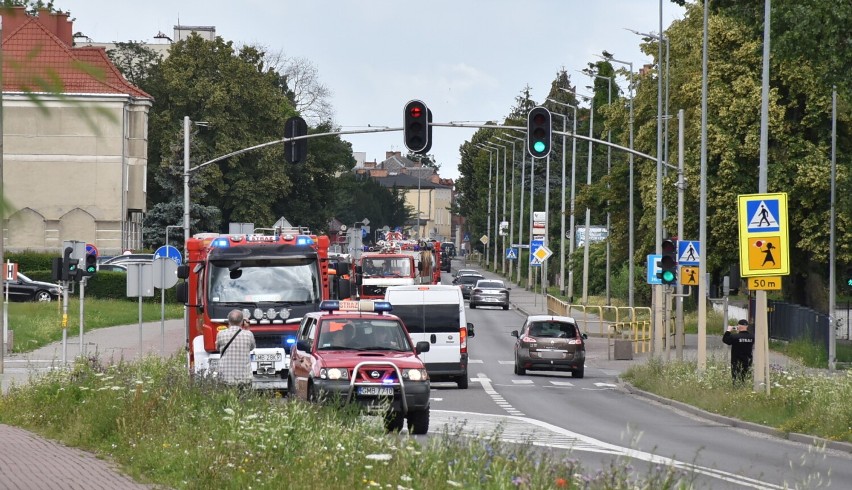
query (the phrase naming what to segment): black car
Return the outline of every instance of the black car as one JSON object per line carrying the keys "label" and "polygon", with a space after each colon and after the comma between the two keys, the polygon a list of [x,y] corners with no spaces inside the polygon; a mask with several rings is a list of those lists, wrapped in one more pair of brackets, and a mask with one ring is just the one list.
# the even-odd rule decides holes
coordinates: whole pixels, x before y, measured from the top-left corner
{"label": "black car", "polygon": [[8,288],[9,296],[10,301],[31,301],[48,302],[58,298],[61,293],[61,288],[56,284],[32,280],[23,274],[19,272],[15,281],[5,281],[3,295],[7,294],[5,288]]}
{"label": "black car", "polygon": [[463,299],[469,299],[471,292],[473,288],[479,280],[483,279],[485,278],[481,275],[468,274],[459,276],[453,281],[453,284],[457,285],[461,288]]}

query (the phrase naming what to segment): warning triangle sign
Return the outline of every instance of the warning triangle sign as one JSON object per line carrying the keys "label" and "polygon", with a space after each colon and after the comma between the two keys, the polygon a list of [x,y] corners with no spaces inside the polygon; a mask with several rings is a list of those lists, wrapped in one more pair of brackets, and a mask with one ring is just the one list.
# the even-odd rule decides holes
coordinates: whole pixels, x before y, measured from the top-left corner
{"label": "warning triangle sign", "polygon": [[506,254],[506,258],[512,260],[516,260],[517,256],[514,248],[508,248]]}
{"label": "warning triangle sign", "polygon": [[750,219],[748,225],[748,230],[758,230],[762,228],[771,229],[777,229],[779,225],[777,217],[773,213],[771,209],[767,205],[765,201],[760,201],[760,202]]}

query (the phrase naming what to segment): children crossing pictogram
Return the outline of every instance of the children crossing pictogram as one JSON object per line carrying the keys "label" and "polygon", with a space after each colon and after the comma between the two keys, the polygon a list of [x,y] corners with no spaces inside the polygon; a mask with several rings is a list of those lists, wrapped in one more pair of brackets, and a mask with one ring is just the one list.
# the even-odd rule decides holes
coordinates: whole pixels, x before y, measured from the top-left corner
{"label": "children crossing pictogram", "polygon": [[740,273],[741,277],[758,276],[781,276],[790,274],[790,262],[787,199],[787,193],[739,194],[738,203]]}

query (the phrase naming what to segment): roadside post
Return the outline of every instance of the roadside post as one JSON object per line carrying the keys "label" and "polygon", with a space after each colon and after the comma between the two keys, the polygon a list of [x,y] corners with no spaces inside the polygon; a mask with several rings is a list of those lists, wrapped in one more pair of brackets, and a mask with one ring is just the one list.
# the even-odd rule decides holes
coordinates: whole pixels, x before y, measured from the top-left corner
{"label": "roadside post", "polygon": [[177,269],[182,260],[182,257],[179,250],[169,245],[165,245],[157,249],[154,254],[153,265],[153,286],[161,290],[161,354],[165,355],[165,290],[174,287],[177,282]]}
{"label": "roadside post", "polygon": [[153,265],[145,263],[128,263],[127,276],[126,297],[138,297],[139,344],[139,351],[137,357],[141,358],[143,354],[142,321],[142,297],[153,297]]}

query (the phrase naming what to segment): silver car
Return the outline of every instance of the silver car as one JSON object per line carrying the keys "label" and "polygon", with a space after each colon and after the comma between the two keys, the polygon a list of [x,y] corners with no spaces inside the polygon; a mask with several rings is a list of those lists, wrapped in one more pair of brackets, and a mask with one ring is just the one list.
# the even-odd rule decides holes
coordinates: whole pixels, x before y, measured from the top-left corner
{"label": "silver car", "polygon": [[506,287],[502,280],[491,279],[480,279],[475,285],[470,293],[470,300],[469,305],[472,310],[479,306],[499,306],[506,310],[509,308],[509,291],[511,288]]}

